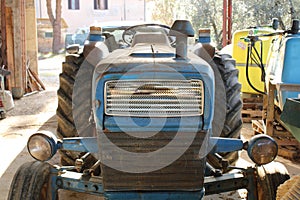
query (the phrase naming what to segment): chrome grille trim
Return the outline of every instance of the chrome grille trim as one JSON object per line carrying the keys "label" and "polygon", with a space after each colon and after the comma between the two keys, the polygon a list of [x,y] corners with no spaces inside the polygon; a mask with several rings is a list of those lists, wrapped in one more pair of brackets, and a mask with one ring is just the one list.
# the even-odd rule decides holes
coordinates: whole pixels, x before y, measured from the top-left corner
{"label": "chrome grille trim", "polygon": [[203,115],[204,95],[203,82],[200,80],[153,80],[149,79],[147,80],[112,80],[105,83],[104,99],[105,103],[105,114],[113,116],[125,116],[148,117],[169,117],[192,116]]}

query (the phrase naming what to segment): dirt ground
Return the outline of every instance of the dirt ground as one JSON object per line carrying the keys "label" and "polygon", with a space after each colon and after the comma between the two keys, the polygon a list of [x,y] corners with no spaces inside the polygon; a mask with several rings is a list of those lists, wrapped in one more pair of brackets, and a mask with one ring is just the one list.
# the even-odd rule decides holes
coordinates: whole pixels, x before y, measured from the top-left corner
{"label": "dirt ground", "polygon": [[[0,121],[0,156],[1,160],[0,169],[0,200],[6,200],[11,182],[14,175],[19,166],[25,162],[34,160],[29,155],[26,148],[27,139],[38,130],[47,130],[55,132],[57,124],[55,115],[57,104],[57,99],[56,92],[58,88],[59,82],[58,76],[61,71],[61,64],[64,59],[64,55],[59,55],[47,59],[39,60],[39,74],[42,81],[46,85],[46,90],[26,96],[19,100],[14,100],[15,108],[7,113],[7,118]],[[205,200],[214,199],[245,199],[246,194],[245,190],[241,190],[222,194],[208,196],[204,198]],[[299,163],[295,163],[279,156],[276,160],[284,164],[287,168],[291,176],[293,176],[300,173],[300,168]],[[102,199],[94,196],[84,196],[80,194],[72,192],[60,192],[60,199],[81,199],[85,198],[86,200],[93,199]],[[248,138],[254,135],[250,124],[244,124],[242,131],[243,137]],[[241,155],[243,159],[239,161],[241,165],[249,165],[245,151]],[[53,164],[58,164],[59,159],[57,155],[50,162]]]}

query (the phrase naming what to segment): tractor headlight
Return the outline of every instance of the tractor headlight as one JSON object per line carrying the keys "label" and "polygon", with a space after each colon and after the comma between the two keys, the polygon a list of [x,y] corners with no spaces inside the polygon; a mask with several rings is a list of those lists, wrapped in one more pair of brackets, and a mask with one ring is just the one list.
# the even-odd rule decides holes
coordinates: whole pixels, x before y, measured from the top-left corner
{"label": "tractor headlight", "polygon": [[46,161],[52,158],[55,154],[58,148],[57,141],[56,137],[50,132],[45,132],[47,131],[43,132],[39,132],[32,135],[29,139],[27,143],[27,147],[30,154],[34,159],[41,161]]}
{"label": "tractor headlight", "polygon": [[249,141],[247,151],[249,156],[253,162],[259,165],[261,165],[269,163],[273,161],[277,155],[278,151],[278,146],[274,139],[269,136],[265,135],[259,135],[255,136]]}

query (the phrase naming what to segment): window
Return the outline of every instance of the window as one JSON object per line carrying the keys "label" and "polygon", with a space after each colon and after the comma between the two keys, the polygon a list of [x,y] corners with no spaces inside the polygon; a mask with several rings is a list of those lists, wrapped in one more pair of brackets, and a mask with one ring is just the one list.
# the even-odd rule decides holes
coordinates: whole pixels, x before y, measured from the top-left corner
{"label": "window", "polygon": [[79,0],[68,0],[68,9],[73,10],[79,10]]}
{"label": "window", "polygon": [[45,32],[45,38],[52,38],[53,36],[53,32]]}
{"label": "window", "polygon": [[94,0],[94,9],[97,10],[107,10],[108,8],[108,0]]}

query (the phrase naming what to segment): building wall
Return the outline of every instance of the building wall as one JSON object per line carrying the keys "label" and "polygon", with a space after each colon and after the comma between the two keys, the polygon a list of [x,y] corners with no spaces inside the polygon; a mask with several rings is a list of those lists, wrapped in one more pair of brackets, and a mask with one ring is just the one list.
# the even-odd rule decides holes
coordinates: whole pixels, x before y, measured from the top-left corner
{"label": "building wall", "polygon": [[[62,0],[62,17],[66,22],[68,26],[68,32],[74,32],[77,28],[82,27],[88,27],[92,24],[95,23],[111,21],[145,21],[145,0],[108,0],[107,10],[98,10],[94,9],[94,0],[79,0],[79,10],[74,10],[68,9],[68,2],[71,0]],[[37,18],[48,18],[47,9],[45,0],[36,0],[36,4]],[[55,1],[51,1],[53,2],[53,9],[55,9]]]}

